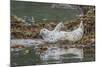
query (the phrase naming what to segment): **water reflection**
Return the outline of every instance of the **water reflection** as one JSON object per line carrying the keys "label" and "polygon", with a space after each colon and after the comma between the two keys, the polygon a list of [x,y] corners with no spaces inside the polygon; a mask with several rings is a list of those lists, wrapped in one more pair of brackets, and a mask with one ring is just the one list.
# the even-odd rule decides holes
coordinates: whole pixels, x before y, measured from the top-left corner
{"label": "water reflection", "polygon": [[81,62],[83,58],[83,49],[76,48],[72,48],[64,49],[65,48],[52,47],[53,48],[48,48],[48,50],[41,54],[40,57],[43,61],[43,64],[58,63],[63,63],[64,61],[62,60],[73,59],[79,59]]}

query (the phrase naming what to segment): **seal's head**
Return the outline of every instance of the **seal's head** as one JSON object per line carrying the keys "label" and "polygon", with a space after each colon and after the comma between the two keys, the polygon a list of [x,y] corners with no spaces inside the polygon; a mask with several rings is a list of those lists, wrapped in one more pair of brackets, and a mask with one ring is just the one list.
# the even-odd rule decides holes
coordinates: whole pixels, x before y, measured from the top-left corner
{"label": "seal's head", "polygon": [[40,30],[40,34],[38,35],[43,36],[44,36],[48,34],[49,34],[49,30],[45,28],[44,28]]}

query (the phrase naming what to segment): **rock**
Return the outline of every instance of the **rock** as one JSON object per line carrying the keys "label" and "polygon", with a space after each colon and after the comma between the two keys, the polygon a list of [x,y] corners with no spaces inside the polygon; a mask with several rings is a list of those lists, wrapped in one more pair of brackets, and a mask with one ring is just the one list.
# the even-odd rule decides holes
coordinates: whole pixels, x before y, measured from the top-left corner
{"label": "rock", "polygon": [[11,48],[16,48],[23,47],[27,47],[40,45],[45,43],[43,40],[39,39],[40,40],[34,39],[35,40],[29,39],[14,39],[10,41],[11,45]]}

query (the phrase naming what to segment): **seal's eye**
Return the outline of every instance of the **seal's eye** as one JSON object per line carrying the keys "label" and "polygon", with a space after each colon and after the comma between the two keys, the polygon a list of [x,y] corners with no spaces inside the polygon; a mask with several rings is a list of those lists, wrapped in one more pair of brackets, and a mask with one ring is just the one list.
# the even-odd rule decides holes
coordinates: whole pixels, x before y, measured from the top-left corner
{"label": "seal's eye", "polygon": [[47,31],[45,29],[42,31]]}

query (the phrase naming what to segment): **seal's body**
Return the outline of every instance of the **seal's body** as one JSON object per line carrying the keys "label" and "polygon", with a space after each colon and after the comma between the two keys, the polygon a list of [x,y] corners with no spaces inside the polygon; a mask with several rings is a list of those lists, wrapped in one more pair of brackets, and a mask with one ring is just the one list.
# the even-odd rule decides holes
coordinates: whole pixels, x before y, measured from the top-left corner
{"label": "seal's body", "polygon": [[81,39],[83,35],[84,31],[83,24],[83,22],[81,22],[78,28],[72,31],[68,32],[64,31],[60,31],[61,27],[63,27],[63,25],[64,24],[60,23],[56,26],[54,30],[50,31],[49,30],[44,28],[45,29],[41,29],[40,34],[46,42],[51,43],[55,43],[60,40],[66,40],[70,41],[75,42]]}

